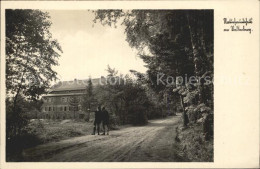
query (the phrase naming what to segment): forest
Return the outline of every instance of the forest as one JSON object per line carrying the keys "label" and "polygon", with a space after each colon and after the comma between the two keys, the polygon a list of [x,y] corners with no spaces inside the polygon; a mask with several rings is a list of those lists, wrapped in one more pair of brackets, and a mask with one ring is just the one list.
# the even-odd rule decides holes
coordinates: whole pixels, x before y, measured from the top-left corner
{"label": "forest", "polygon": [[[214,92],[213,83],[214,68],[213,45],[214,36],[213,29],[214,25],[213,10],[131,10],[127,11],[119,10],[99,10],[95,11],[96,17],[94,22],[99,22],[104,25],[113,26],[120,24],[125,26],[126,40],[132,48],[138,49],[139,57],[143,59],[148,69],[146,75],[133,70],[130,71],[138,78],[138,82],[146,87],[153,92],[156,97],[158,102],[164,107],[170,106],[174,111],[178,110],[178,105],[181,105],[183,116],[183,126],[194,123],[202,123],[206,140],[213,136],[213,113],[214,103],[213,96]],[[161,83],[158,83],[158,75],[164,76],[168,78],[160,78]],[[165,95],[170,99],[164,102]]]}
{"label": "forest", "polygon": [[120,24],[125,26],[126,40],[132,48],[137,49],[139,57],[145,62],[148,69],[145,75],[134,70],[130,70],[138,78],[138,84],[143,84],[140,86],[145,86],[152,93],[151,98],[155,98],[156,104],[151,104],[158,109],[171,110],[175,113],[179,111],[182,113],[182,125],[176,128],[178,134],[174,140],[180,142],[181,154],[192,161],[213,161],[214,113],[214,86],[213,82],[214,76],[214,19],[213,10],[100,10],[93,11],[96,15],[94,22],[99,22],[105,26],[116,26]]}

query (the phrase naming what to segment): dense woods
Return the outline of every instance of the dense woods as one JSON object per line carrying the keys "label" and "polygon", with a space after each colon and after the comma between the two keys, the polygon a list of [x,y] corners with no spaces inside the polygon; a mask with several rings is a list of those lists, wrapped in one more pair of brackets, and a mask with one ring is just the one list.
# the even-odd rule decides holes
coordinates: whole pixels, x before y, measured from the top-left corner
{"label": "dense woods", "polygon": [[[156,95],[165,108],[169,105],[175,110],[179,110],[177,106],[181,105],[183,126],[180,132],[181,136],[183,128],[188,127],[192,129],[191,135],[195,137],[203,137],[204,142],[213,138],[213,69],[214,71],[213,62],[213,11],[211,10],[125,10],[99,10],[95,11],[96,17],[94,22],[99,22],[104,25],[115,26],[119,23],[125,27],[126,40],[131,47],[139,50],[139,57],[145,62],[148,70],[146,74],[142,74],[136,71],[132,71],[143,84],[149,87]],[[193,147],[190,138],[184,136],[183,142],[188,139],[189,144]],[[163,100],[165,95],[169,96],[166,104]],[[211,161],[212,156],[205,159]],[[190,147],[185,145],[184,150]],[[212,146],[210,152],[211,156],[212,154]]]}
{"label": "dense woods", "polygon": [[148,69],[147,74],[142,74],[135,71],[136,77],[156,93],[162,103],[165,95],[169,95],[171,102],[174,102],[173,106],[182,105],[183,121],[185,127],[188,123],[193,123],[199,121],[203,121],[206,136],[212,136],[213,114],[213,84],[211,83],[213,78],[213,11],[205,10],[166,10],[162,11],[158,10],[133,10],[129,11],[117,10],[99,10],[95,11],[96,15],[94,22],[100,21],[104,25],[112,26],[117,24],[121,24],[125,26],[126,39],[131,47],[138,49],[140,58],[145,62]]}

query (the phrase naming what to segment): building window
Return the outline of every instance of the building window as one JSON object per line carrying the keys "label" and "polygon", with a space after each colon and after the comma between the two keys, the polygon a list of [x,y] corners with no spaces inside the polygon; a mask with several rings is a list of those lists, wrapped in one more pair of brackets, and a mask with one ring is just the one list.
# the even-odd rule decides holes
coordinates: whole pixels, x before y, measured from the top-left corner
{"label": "building window", "polygon": [[49,107],[49,111],[51,111],[51,107]]}
{"label": "building window", "polygon": [[67,107],[65,105],[64,110],[65,111],[67,111]]}
{"label": "building window", "polygon": [[66,97],[62,97],[62,102],[68,102],[68,98]]}

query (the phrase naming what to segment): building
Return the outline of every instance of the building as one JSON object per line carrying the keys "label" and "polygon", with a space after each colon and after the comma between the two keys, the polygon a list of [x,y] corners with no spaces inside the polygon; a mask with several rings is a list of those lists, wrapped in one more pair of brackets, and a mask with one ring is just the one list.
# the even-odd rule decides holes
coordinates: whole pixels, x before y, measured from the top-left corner
{"label": "building", "polygon": [[[78,80],[76,79],[72,81],[64,81],[60,82],[52,87],[48,93],[42,97],[44,102],[42,108],[42,117],[40,118],[54,119],[58,119],[83,118],[86,114],[86,110],[82,107],[83,95],[86,94],[86,88],[88,84],[88,79],[84,80]],[[96,79],[92,79],[92,80],[93,87],[98,86],[100,78]]]}

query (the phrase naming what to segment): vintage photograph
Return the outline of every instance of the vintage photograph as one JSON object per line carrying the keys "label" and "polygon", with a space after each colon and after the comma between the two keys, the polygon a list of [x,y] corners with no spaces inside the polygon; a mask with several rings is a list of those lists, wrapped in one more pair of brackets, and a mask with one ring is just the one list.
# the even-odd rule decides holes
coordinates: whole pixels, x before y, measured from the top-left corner
{"label": "vintage photograph", "polygon": [[68,10],[28,9],[5,9],[5,74],[6,96],[5,100],[6,134],[6,162],[214,162],[214,87],[213,83],[214,73],[214,9],[197,10],[127,9]]}

